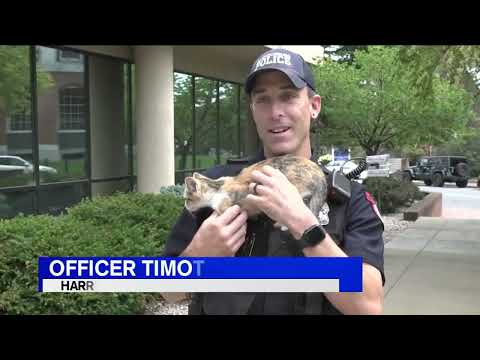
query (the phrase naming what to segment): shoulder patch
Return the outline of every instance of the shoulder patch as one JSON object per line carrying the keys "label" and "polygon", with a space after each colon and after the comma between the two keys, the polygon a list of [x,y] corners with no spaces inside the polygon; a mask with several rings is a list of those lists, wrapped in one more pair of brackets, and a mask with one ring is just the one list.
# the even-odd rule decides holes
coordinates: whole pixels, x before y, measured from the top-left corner
{"label": "shoulder patch", "polygon": [[365,197],[367,201],[370,205],[375,213],[380,219],[382,222],[382,223],[384,222],[382,218],[376,202],[374,198],[369,192],[365,191],[364,190]]}

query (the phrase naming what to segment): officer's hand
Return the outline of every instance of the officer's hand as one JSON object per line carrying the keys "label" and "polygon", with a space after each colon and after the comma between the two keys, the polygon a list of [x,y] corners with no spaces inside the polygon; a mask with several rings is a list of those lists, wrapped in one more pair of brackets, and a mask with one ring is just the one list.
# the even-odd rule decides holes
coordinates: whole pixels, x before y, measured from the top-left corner
{"label": "officer's hand", "polygon": [[218,256],[223,257],[234,256],[245,240],[247,224],[247,212],[241,211],[239,206],[235,205],[227,209],[223,214],[219,215],[215,212],[204,221],[192,240],[187,253],[189,256],[200,257],[210,257]]}
{"label": "officer's hand", "polygon": [[[254,182],[250,184],[250,192],[245,201],[250,202],[264,212],[273,220],[288,227],[289,231],[296,237],[302,234],[305,229],[319,222],[315,216],[305,204],[300,194],[297,189],[287,178],[282,172],[269,166],[265,166],[259,171],[252,171],[252,178]],[[256,195],[254,195],[254,189],[255,187]]]}

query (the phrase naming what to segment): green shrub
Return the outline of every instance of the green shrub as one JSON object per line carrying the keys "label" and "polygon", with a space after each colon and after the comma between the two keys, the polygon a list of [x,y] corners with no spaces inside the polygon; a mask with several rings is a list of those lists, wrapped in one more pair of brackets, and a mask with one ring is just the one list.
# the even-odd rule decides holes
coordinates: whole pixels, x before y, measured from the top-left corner
{"label": "green shrub", "polygon": [[112,227],[130,227],[141,226],[144,230],[146,235],[154,233],[161,238],[160,233],[162,232],[169,231],[171,226],[180,213],[183,207],[183,200],[171,194],[116,193],[112,196],[100,196],[96,197],[92,200],[85,199],[79,204],[68,210],[68,214],[73,218],[85,222],[90,222],[96,225]]}
{"label": "green shrub", "polygon": [[172,194],[178,197],[183,197],[184,189],[184,185],[177,184],[177,185],[161,187],[160,190],[160,194]]}
{"label": "green shrub", "polygon": [[25,217],[20,216],[10,220],[0,220],[0,314],[133,314],[144,313],[147,302],[159,296],[145,293],[38,293],[38,256],[160,256],[167,236],[174,222],[182,210],[183,202],[178,198],[171,195],[161,195],[130,193],[87,200],[69,210],[67,215],[55,217],[46,215]]}
{"label": "green shrub", "polygon": [[409,206],[416,200],[422,199],[424,195],[414,183],[403,181],[397,178],[391,177],[372,177],[366,179],[363,183],[366,190],[373,195],[381,212],[384,213],[390,213],[394,212],[399,208]]}
{"label": "green shrub", "polygon": [[4,177],[0,178],[0,187],[26,186],[31,186],[35,184],[34,181],[33,174],[15,173],[17,174],[11,174]]}

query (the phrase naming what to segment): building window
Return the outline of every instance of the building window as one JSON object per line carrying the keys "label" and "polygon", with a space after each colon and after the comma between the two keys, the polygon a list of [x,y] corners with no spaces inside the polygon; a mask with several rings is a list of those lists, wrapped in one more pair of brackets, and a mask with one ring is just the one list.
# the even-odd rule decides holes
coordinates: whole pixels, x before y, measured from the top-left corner
{"label": "building window", "polygon": [[60,90],[59,96],[60,100],[60,130],[75,130],[84,129],[85,100],[85,97],[83,92],[83,88],[77,87],[69,87]]}
{"label": "building window", "polygon": [[81,61],[81,55],[79,52],[64,50],[58,50],[57,55],[57,60],[61,62],[77,62]]}
{"label": "building window", "polygon": [[12,114],[10,117],[10,131],[31,131],[32,129],[32,125],[31,114],[26,112],[19,112]]}

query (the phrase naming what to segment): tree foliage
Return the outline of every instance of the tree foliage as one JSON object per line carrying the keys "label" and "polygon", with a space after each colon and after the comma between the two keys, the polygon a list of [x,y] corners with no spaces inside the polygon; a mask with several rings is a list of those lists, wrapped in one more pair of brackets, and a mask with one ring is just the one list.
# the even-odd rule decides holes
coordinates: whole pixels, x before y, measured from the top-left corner
{"label": "tree foliage", "polygon": [[322,121],[325,125],[321,138],[328,143],[347,146],[360,145],[368,155],[376,154],[387,148],[410,146],[418,146],[425,143],[438,144],[454,138],[461,138],[464,134],[465,126],[473,117],[471,96],[464,90],[439,78],[432,79],[433,96],[428,102],[416,96],[416,83],[411,80],[412,76],[407,65],[401,61],[398,47],[371,46],[366,50],[355,50],[353,63],[345,62],[341,63],[327,59],[314,69],[319,93],[322,97]]}
{"label": "tree foliage", "polygon": [[[31,98],[30,63],[28,46],[12,46],[0,45],[0,112],[10,113],[19,112],[29,112],[30,108]],[[53,80],[51,76],[39,66],[37,68],[37,91],[41,91],[53,85]]]}
{"label": "tree foliage", "polygon": [[[193,153],[193,141],[195,140],[196,154],[210,155],[216,157],[217,144],[223,153],[236,154],[238,146],[238,101],[237,88],[234,84],[223,82],[218,83],[218,98],[219,102],[217,107],[217,81],[200,77],[195,77],[195,90],[193,95],[192,76],[183,74],[175,73],[174,77],[175,131],[175,138],[176,154],[181,156],[179,167],[181,169],[197,167],[193,164],[187,164],[188,155]],[[194,140],[193,121],[195,115],[195,139]],[[216,154],[210,154],[213,148]],[[217,112],[218,116],[218,130],[217,127]],[[217,133],[220,135],[217,142]],[[195,105],[195,114],[193,109]]]}
{"label": "tree foliage", "polygon": [[462,86],[476,97],[480,97],[480,79],[479,75],[480,67],[480,46],[456,45],[426,46],[417,46],[402,46],[399,53],[400,58],[402,62],[409,67],[411,80],[415,82],[417,91],[417,95],[423,98],[427,98],[433,94],[434,86],[434,78],[440,77],[458,86]]}

